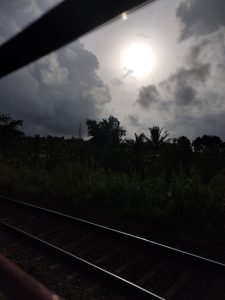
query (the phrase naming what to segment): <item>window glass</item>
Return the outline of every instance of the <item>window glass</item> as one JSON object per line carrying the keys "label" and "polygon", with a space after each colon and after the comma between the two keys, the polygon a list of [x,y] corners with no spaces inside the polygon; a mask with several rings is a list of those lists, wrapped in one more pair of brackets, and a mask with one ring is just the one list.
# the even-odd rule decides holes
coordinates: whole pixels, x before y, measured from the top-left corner
{"label": "window glass", "polygon": [[[225,73],[224,57],[225,51],[225,12],[223,0],[207,2],[200,0],[157,0],[129,14],[125,13],[117,20],[108,24],[76,41],[5,78],[0,81],[1,103],[1,110],[11,114],[16,118],[23,119],[26,132],[30,134],[46,134],[72,136],[78,134],[79,123],[85,132],[86,118],[100,120],[112,115],[118,118],[126,129],[128,136],[133,137],[135,133],[148,132],[148,128],[155,125],[166,128],[172,137],[184,135],[191,139],[203,134],[215,134],[225,139],[224,127],[225,123],[225,89],[224,85]],[[19,23],[21,28],[31,21],[31,11],[34,19],[57,2],[35,1],[29,1],[32,5],[25,8],[26,1],[1,2],[1,16],[5,11],[5,16],[10,15],[8,19],[9,26],[5,26],[4,19],[0,18],[0,36],[4,36],[4,32],[10,28],[11,32],[16,32],[15,28]],[[14,9],[15,4],[24,8],[23,14]]]}
{"label": "window glass", "polygon": [[0,3],[0,45],[6,41],[17,33],[36,20],[50,9],[61,2],[63,0],[8,0],[6,1],[2,0]]}

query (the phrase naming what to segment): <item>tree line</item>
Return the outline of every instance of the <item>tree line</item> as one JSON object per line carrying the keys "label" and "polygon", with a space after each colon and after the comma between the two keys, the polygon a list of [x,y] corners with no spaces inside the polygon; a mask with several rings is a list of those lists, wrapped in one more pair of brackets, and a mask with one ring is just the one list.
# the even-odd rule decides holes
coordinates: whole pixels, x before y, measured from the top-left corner
{"label": "tree line", "polygon": [[181,168],[188,172],[194,167],[199,171],[206,180],[211,178],[214,174],[225,167],[224,159],[225,149],[225,144],[220,137],[206,134],[191,141],[185,136],[181,136],[177,138],[171,138],[168,132],[162,128],[155,126],[149,128],[149,134],[135,134],[134,139],[126,138],[126,129],[122,127],[118,119],[113,116],[98,122],[95,120],[86,120],[88,139],[86,140],[76,138],[54,137],[49,135],[42,137],[38,135],[32,136],[26,136],[21,130],[24,122],[21,120],[14,120],[8,114],[0,113],[0,155],[5,158],[15,157],[23,159],[33,164],[45,163],[49,168],[55,164],[64,161],[79,161],[94,162],[104,168],[115,171],[132,172],[138,172],[143,175],[151,173],[156,174],[163,173],[167,175],[179,170]]}
{"label": "tree line", "polygon": [[218,245],[218,252],[222,248],[224,253],[225,191],[224,185],[225,175],[225,145],[219,136],[205,135],[191,140],[184,136],[172,138],[166,130],[157,126],[150,127],[148,133],[135,134],[133,139],[127,138],[125,129],[120,124],[119,120],[112,116],[101,121],[86,120],[88,139],[71,138],[48,136],[27,136],[22,132],[23,120],[14,120],[8,115],[0,113],[0,190],[9,191],[32,199],[43,200],[54,205],[59,205],[64,208],[68,206],[70,211],[74,210],[76,215],[82,211],[91,215],[114,220],[115,225],[133,224],[133,228],[139,228],[148,234],[150,229],[152,235],[161,236],[164,241],[173,239],[177,242],[184,243],[192,241],[207,250],[209,245]]}

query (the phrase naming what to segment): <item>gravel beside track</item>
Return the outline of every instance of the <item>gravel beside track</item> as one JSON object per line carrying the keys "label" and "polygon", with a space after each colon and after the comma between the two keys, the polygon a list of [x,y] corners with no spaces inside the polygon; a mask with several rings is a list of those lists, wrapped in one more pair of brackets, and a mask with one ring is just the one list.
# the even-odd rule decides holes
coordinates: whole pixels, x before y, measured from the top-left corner
{"label": "gravel beside track", "polygon": [[[223,281],[225,281],[225,264],[214,261],[185,252],[135,236],[96,224],[44,209],[16,201],[0,197],[0,225],[20,235],[21,239],[28,238],[42,248],[53,252],[54,258],[48,255],[39,255],[33,259],[37,264],[40,273],[44,274],[49,270],[54,273],[45,276],[55,278],[55,282],[60,283],[63,288],[68,281],[73,287],[78,286],[76,280],[81,283],[82,288],[77,291],[82,295],[74,299],[117,299],[118,294],[107,293],[101,288],[106,280],[113,291],[113,286],[120,289],[119,296],[124,295],[125,291],[130,295],[129,299],[172,299],[176,300],[180,299],[225,300],[225,291]],[[74,268],[80,276],[65,276],[61,269],[64,268],[61,257],[72,263],[68,267],[72,273]],[[88,278],[92,280],[93,276],[96,276],[96,281],[87,285]],[[22,239],[17,248],[23,249]],[[62,274],[66,282],[62,283],[60,278]],[[85,271],[85,277],[80,275]],[[29,259],[32,260],[33,253]],[[60,255],[56,260],[56,255]]]}
{"label": "gravel beside track", "polygon": [[[104,300],[129,300],[119,295],[114,291],[108,289],[98,284],[98,282],[84,274],[76,271],[68,265],[60,262],[57,258],[48,256],[43,250],[34,247],[29,244],[22,241],[16,236],[4,230],[0,229],[0,253],[8,258],[24,270],[41,282],[51,290],[55,291],[58,295],[67,300],[95,300],[99,299]],[[7,299],[0,295],[0,300]]]}

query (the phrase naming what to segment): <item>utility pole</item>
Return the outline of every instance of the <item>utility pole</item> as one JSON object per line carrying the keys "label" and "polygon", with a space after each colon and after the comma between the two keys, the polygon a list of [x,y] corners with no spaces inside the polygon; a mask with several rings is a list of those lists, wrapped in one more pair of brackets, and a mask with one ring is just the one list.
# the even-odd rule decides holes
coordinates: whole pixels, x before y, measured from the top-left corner
{"label": "utility pole", "polygon": [[82,139],[82,130],[81,123],[79,123],[78,134],[78,139]]}

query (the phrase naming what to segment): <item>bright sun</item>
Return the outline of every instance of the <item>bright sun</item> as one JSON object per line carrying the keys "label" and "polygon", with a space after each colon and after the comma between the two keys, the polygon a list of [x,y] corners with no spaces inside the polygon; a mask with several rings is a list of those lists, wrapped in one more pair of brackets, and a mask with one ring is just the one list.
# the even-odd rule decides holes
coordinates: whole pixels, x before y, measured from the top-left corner
{"label": "bright sun", "polygon": [[137,43],[138,44],[133,44],[128,47],[123,51],[122,56],[122,68],[127,70],[128,72],[130,71],[137,78],[143,78],[147,76],[152,72],[153,72],[156,64],[156,62],[154,54],[152,50],[149,46],[145,44]]}

